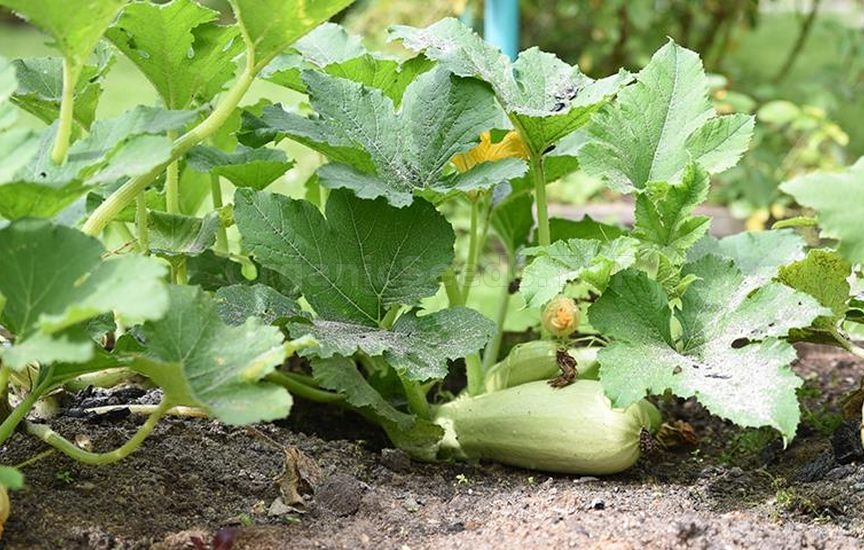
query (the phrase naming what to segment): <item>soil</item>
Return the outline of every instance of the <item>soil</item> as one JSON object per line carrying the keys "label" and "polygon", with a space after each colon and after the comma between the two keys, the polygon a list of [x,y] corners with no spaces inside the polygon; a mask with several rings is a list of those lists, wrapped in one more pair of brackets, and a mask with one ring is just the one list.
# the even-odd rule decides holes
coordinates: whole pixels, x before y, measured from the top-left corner
{"label": "soil", "polygon": [[[10,549],[55,548],[259,549],[366,548],[604,548],[864,548],[864,463],[850,424],[829,435],[838,422],[841,398],[859,386],[864,364],[844,354],[810,346],[799,348],[801,358],[794,368],[807,382],[803,393],[804,421],[797,437],[785,450],[770,430],[742,430],[710,416],[692,401],[658,400],[668,422],[684,420],[696,436],[695,445],[648,452],[631,471],[603,478],[551,475],[484,463],[427,464],[412,462],[360,418],[298,401],[290,421],[247,428],[228,427],[205,419],[164,420],[139,451],[113,466],[82,466],[56,453],[24,469],[28,487],[11,495],[13,510],[1,547]],[[123,412],[105,417],[72,415],[81,404],[153,399],[131,389],[122,394],[90,392],[80,396],[50,424],[69,438],[84,433],[98,451],[121,445],[143,420]],[[44,450],[42,445],[18,433],[0,451],[0,463],[16,464]],[[303,494],[304,502],[291,504],[293,490]]]}

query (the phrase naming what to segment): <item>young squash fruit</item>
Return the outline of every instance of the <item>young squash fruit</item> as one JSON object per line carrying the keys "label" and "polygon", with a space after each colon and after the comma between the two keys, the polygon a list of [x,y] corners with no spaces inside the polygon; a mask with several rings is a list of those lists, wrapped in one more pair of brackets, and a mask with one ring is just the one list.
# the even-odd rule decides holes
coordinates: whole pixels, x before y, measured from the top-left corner
{"label": "young squash fruit", "polygon": [[564,388],[552,388],[544,381],[530,382],[473,397],[463,397],[440,406],[435,410],[434,421],[446,431],[440,447],[443,454],[464,459],[487,459],[510,465],[536,470],[583,475],[601,475],[621,472],[635,464],[640,455],[640,441],[643,430],[654,431],[661,422],[659,411],[648,401],[642,400],[624,409],[613,409],[599,382],[592,380],[577,380]]}
{"label": "young squash fruit", "polygon": [[484,379],[484,392],[492,392],[534,381],[552,379],[561,374],[558,355],[562,350],[575,361],[577,370],[576,377],[580,379],[598,379],[599,365],[596,359],[599,347],[584,347],[564,349],[556,342],[547,340],[537,340],[516,345],[505,359],[494,365],[487,372]]}

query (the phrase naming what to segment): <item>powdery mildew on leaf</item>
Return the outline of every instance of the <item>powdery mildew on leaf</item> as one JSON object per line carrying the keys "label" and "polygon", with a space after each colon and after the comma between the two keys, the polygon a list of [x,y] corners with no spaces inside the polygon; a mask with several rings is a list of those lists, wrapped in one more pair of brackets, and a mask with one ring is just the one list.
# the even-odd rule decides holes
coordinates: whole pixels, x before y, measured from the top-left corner
{"label": "powdery mildew on leaf", "polygon": [[787,441],[793,439],[800,415],[795,390],[802,382],[787,366],[796,356],[794,348],[782,339],[791,329],[809,326],[815,318],[830,312],[811,297],[778,283],[768,282],[762,274],[750,275],[741,272],[732,261],[708,255],[683,267],[682,276],[694,275],[696,279],[681,297],[680,312],[674,313],[680,327],[680,335],[673,332],[670,323],[673,314],[662,286],[642,272],[631,269],[615,274],[603,295],[588,311],[591,324],[614,341],[599,353],[604,389],[618,406],[629,404],[649,393],[661,394],[668,389],[680,397],[695,397],[713,413],[745,426],[771,426],[777,428]]}

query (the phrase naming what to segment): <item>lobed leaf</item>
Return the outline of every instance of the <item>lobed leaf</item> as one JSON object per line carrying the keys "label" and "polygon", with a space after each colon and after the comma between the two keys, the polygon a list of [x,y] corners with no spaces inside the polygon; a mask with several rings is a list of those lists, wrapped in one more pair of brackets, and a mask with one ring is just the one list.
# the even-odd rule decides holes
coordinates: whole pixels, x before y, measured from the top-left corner
{"label": "lobed leaf", "polygon": [[732,261],[708,255],[684,266],[681,274],[694,280],[681,297],[680,313],[674,316],[680,326],[680,337],[673,337],[671,308],[662,286],[643,273],[632,268],[614,275],[602,297],[587,310],[592,326],[613,339],[612,343],[600,352],[601,381],[615,406],[625,406],[640,399],[648,392],[659,394],[667,390],[683,398],[695,396],[711,412],[745,426],[772,426],[779,430],[787,441],[793,437],[800,417],[795,389],[803,383],[788,367],[796,355],[794,348],[782,339],[793,329],[807,326],[828,311],[809,296],[786,286],[742,273]]}
{"label": "lobed leaf", "polygon": [[112,313],[128,326],[160,317],[168,306],[167,296],[162,279],[167,272],[159,261],[130,254],[102,261],[104,249],[98,241],[68,227],[54,225],[47,221],[31,219],[15,222],[0,231],[0,255],[4,260],[0,265],[0,293],[7,299],[0,322],[16,336],[16,345],[4,353],[4,363],[19,369],[28,361],[52,362],[56,361],[81,362],[89,360],[93,355],[93,344],[80,324],[105,313]]}
{"label": "lobed leaf", "polygon": [[265,109],[261,124],[327,155],[333,162],[317,171],[321,184],[331,188],[349,188],[362,198],[384,197],[396,207],[411,204],[415,193],[426,191],[445,193],[455,189],[466,191],[491,187],[505,180],[523,175],[526,169],[524,163],[513,159],[478,167],[463,174],[446,175],[445,170],[455,154],[464,152],[475,145],[481,133],[503,123],[502,116],[486,86],[479,81],[454,77],[442,69],[434,69],[420,75],[407,87],[398,112],[392,100],[381,91],[350,80],[312,71],[304,73],[312,106],[321,118],[308,119],[277,109]]}
{"label": "lobed leaf", "polygon": [[66,162],[60,166],[51,161],[51,149],[56,131],[56,124],[43,132],[35,154],[11,177],[0,183],[0,216],[12,219],[28,216],[51,217],[86,192],[89,187],[114,182],[119,179],[139,175],[168,160],[171,153],[171,141],[163,134],[183,127],[196,116],[193,111],[172,111],[151,107],[138,106],[116,118],[95,122],[89,134],[71,145]]}
{"label": "lobed leaf", "polygon": [[54,44],[62,53],[69,63],[76,80],[78,74],[106,29],[128,0],[89,0],[70,9],[67,0],[42,0],[35,2],[28,0],[0,0],[0,5],[8,7],[36,26],[50,34],[54,40]]}
{"label": "lobed leaf", "polygon": [[153,85],[167,107],[173,109],[184,109],[193,104],[206,103],[219,93],[233,76],[235,70],[234,59],[243,49],[237,26],[224,26],[216,24],[220,13],[188,0],[173,0],[167,3],[135,2],[129,4],[115,23],[106,31],[106,37],[131,60]]}
{"label": "lobed leaf", "polygon": [[334,76],[354,81],[380,90],[398,106],[401,102],[404,91],[416,76],[432,68],[433,62],[421,57],[417,57],[402,61],[383,57],[367,50],[362,44],[362,38],[349,34],[342,26],[332,23],[324,23],[297,41],[292,47],[292,52],[279,54],[261,73],[262,78],[304,93],[308,90],[301,74],[306,69],[319,69]]}
{"label": "lobed leaf", "polygon": [[707,233],[711,219],[706,216],[691,216],[692,211],[707,198],[710,185],[710,176],[696,164],[690,164],[687,168],[679,184],[674,185],[664,182],[649,182],[637,197],[636,202],[633,236],[645,242],[655,245],[675,259],[683,259],[685,251]]}
{"label": "lobed leaf", "polygon": [[526,255],[535,257],[525,269],[520,289],[530,307],[540,307],[562,291],[569,282],[579,279],[602,291],[613,274],[634,264],[639,245],[638,241],[630,237],[622,236],[606,242],[592,239],[571,239],[567,241],[557,241],[548,246],[525,249]]}
{"label": "lobed leaf", "polygon": [[309,303],[321,317],[376,327],[391,306],[413,304],[438,290],[438,276],[452,264],[455,235],[447,220],[428,203],[420,201],[401,209],[390,206],[382,199],[372,201],[359,199],[348,191],[338,190],[331,193],[325,209],[326,219],[311,202],[239,188],[235,195],[235,217],[244,245],[262,265],[280,272],[296,283]]}
{"label": "lobed leaf", "polygon": [[490,85],[507,113],[518,127],[527,146],[536,154],[544,153],[548,147],[587,123],[593,113],[632,78],[626,71],[607,78],[595,81],[553,55],[534,48],[521,52],[515,62],[511,63],[503,53],[456,19],[448,18],[423,29],[403,26],[391,27],[391,38],[400,39],[405,47],[422,53],[456,75],[481,79]]}
{"label": "lobed leaf", "polygon": [[162,319],[145,323],[141,332],[147,343],[147,350],[137,355],[130,368],[149,377],[164,390],[166,399],[175,404],[200,407],[227,424],[237,425],[277,419],[287,416],[292,403],[290,394],[283,388],[260,380],[286,359],[287,351],[279,328],[265,326],[255,317],[238,326],[228,326],[222,322],[212,299],[198,288],[174,286],[169,288],[170,308]]}
{"label": "lobed leaf", "polygon": [[688,165],[693,161],[709,173],[719,172],[734,165],[746,148],[753,130],[754,118],[740,113],[717,118],[708,98],[708,81],[698,55],[670,41],[654,54],[650,62],[637,76],[635,84],[620,91],[615,102],[604,108],[586,129],[590,139],[580,150],[579,157],[582,168],[590,174],[603,177],[610,187],[621,192],[630,192],[644,188],[650,182],[661,181],[674,184],[680,181]]}

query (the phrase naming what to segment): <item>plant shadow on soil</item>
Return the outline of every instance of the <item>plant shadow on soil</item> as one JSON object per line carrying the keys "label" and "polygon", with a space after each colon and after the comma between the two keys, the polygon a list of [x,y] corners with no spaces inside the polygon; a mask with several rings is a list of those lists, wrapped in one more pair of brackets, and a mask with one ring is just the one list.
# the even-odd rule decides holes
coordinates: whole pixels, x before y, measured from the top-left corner
{"label": "plant shadow on soil", "polygon": [[[803,346],[795,369],[807,381],[804,401],[805,421],[797,437],[785,451],[775,435],[763,430],[741,430],[710,416],[693,401],[660,399],[666,421],[685,420],[698,436],[698,446],[652,452],[624,474],[601,478],[543,474],[486,463],[425,464],[413,462],[400,452],[389,448],[382,434],[355,416],[298,401],[289,420],[248,429],[229,427],[204,419],[170,419],[163,421],[139,451],[115,465],[98,467],[79,464],[57,453],[26,468],[27,488],[11,494],[13,510],[0,548],[158,548],[162,549],[215,548],[214,537],[219,529],[224,548],[569,548],[709,548],[713,547],[844,548],[864,546],[864,466],[860,457],[847,464],[837,463],[825,425],[835,425],[841,398],[857,387],[864,372],[864,362],[814,346]],[[101,418],[61,415],[51,425],[68,437],[86,433],[98,451],[122,445],[144,419],[123,413]],[[42,445],[19,434],[0,449],[0,463],[16,464],[44,450]],[[289,506],[278,482],[290,479],[306,499],[305,505]],[[128,402],[135,394],[100,396],[107,402]],[[286,456],[301,457],[299,468],[286,470]]]}

